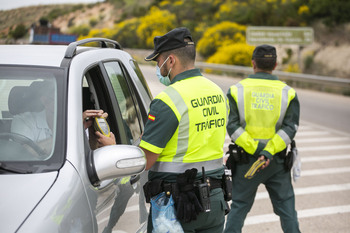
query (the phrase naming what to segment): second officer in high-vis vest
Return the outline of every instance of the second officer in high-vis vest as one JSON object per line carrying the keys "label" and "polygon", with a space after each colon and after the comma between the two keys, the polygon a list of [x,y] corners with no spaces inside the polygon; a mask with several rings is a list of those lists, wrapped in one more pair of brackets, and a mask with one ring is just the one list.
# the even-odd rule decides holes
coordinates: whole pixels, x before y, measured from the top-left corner
{"label": "second officer in high-vis vest", "polygon": [[[225,203],[222,187],[222,178],[224,173],[223,160],[223,146],[225,138],[228,107],[225,96],[220,88],[201,74],[199,70],[194,67],[196,53],[195,46],[190,33],[187,28],[176,28],[162,36],[154,37],[154,52],[144,59],[148,61],[156,61],[158,77],[163,84],[168,86],[165,90],[156,96],[152,102],[140,146],[144,150],[147,160],[146,170],[149,170],[149,181],[144,188],[146,200],[163,191],[174,196],[177,217],[180,222],[184,232],[222,232],[224,227]],[[205,193],[198,193],[198,188],[208,187],[208,199],[201,200],[200,194],[205,197]],[[148,232],[152,231],[151,212],[148,223]],[[209,199],[211,205],[207,205]]]}
{"label": "second officer in high-vis vest", "polygon": [[[276,49],[269,45],[262,45],[256,47],[253,53],[252,61],[254,73],[230,88],[227,94],[230,106],[230,110],[227,130],[233,142],[238,146],[232,155],[238,155],[234,160],[235,172],[232,176],[233,186],[231,210],[228,216],[225,229],[225,233],[234,233],[241,232],[246,216],[253,204],[259,184],[264,184],[270,196],[274,211],[280,218],[282,228],[284,232],[296,233],[300,232],[295,205],[295,198],[291,180],[290,169],[286,169],[284,163],[286,156],[285,149],[292,141],[297,131],[299,123],[299,102],[295,90],[279,80],[272,73],[276,66]],[[257,172],[257,159],[261,166],[261,170]]]}

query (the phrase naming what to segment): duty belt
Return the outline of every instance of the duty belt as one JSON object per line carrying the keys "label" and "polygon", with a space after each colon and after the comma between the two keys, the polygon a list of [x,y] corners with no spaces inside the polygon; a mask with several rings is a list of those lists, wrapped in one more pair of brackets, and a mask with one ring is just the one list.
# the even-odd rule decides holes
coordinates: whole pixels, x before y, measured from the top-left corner
{"label": "duty belt", "polygon": [[[173,183],[165,182],[165,180],[162,184],[162,191],[166,193],[166,195],[170,196],[171,194],[176,197],[179,191],[177,185],[177,183]],[[217,188],[222,188],[222,180],[207,177],[205,181],[207,182],[210,189],[210,191]],[[203,181],[199,180],[197,182],[196,180],[194,184],[195,186],[203,183]]]}
{"label": "duty belt", "polygon": [[[144,190],[145,191],[146,201],[148,203],[150,202],[150,198],[157,195],[162,192],[164,192],[168,196],[172,195],[174,199],[178,196],[179,192],[178,184],[176,183],[168,182],[161,180],[155,180],[153,181],[148,181],[144,187],[147,186],[147,189],[152,190],[151,192]],[[218,188],[222,188],[222,180],[210,178],[211,177],[207,177],[204,182],[207,182],[210,189],[211,190]],[[194,182],[195,186],[203,183],[202,179]]]}

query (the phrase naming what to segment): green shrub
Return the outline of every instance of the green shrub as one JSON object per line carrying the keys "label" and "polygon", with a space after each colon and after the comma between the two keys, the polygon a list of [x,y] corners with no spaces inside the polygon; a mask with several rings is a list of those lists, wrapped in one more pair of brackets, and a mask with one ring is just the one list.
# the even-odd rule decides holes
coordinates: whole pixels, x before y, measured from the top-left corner
{"label": "green shrub", "polygon": [[140,24],[140,20],[137,18],[133,18],[131,19],[125,20],[115,25],[112,31],[111,32],[112,36],[111,37],[112,39],[118,41],[123,47],[132,48],[142,48],[142,43],[136,33],[137,29]]}
{"label": "green shrub", "polygon": [[96,26],[98,22],[99,21],[95,18],[91,18],[89,21],[89,25],[92,27]]}
{"label": "green shrub", "polygon": [[16,40],[23,37],[27,34],[27,29],[24,24],[20,24],[16,26],[15,29],[10,31],[9,33],[10,37]]}
{"label": "green shrub", "polygon": [[312,66],[314,62],[314,56],[312,55],[307,55],[304,59],[304,66],[305,70],[307,70],[311,69]]}
{"label": "green shrub", "polygon": [[90,27],[87,25],[78,25],[80,26],[76,26],[69,29],[69,33],[72,34],[74,34],[80,36],[86,36],[88,35],[90,31]]}

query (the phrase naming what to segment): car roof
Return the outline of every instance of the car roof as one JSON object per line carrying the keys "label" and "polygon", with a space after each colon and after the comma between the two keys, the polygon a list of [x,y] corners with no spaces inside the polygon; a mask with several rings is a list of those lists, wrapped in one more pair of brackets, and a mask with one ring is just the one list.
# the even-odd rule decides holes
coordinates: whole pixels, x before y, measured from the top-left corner
{"label": "car roof", "polygon": [[101,47],[99,48],[110,48],[109,45],[112,45],[115,49],[120,51],[122,48],[118,42],[109,39],[103,38],[88,38],[79,41],[73,42],[66,46],[67,45],[0,45],[0,64],[15,65],[22,65],[45,66],[49,66],[58,67],[62,66],[62,62],[65,61],[64,65],[68,65],[67,60],[71,60],[74,56],[82,51],[89,50],[98,49],[95,47],[81,47],[81,45],[85,45],[92,42],[99,42]]}
{"label": "car roof", "polygon": [[59,67],[65,55],[66,50],[68,46],[56,45],[0,45],[0,64],[24,65],[47,66],[54,66]]}

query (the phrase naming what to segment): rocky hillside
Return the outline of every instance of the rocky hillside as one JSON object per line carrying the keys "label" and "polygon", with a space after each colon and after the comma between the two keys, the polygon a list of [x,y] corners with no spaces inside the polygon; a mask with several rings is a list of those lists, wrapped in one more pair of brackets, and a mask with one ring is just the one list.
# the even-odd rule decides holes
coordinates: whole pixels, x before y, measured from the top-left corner
{"label": "rocky hillside", "polygon": [[[37,22],[42,17],[50,16],[56,19],[51,21],[52,25],[61,29],[61,32],[68,33],[71,27],[82,25],[88,25],[94,28],[112,28],[115,22],[121,18],[124,11],[106,2],[105,3],[89,4],[77,4],[73,5],[69,4],[26,7],[7,11],[0,11],[0,43],[7,43],[6,37],[10,29],[21,23],[29,28],[32,23]],[[309,59],[312,64],[312,70],[308,70],[309,73],[315,73],[329,76],[333,76],[345,78],[350,78],[350,24],[329,29],[320,23],[313,24],[315,41],[312,45],[302,48],[301,53],[301,60]],[[282,55],[287,48],[292,48],[294,56],[293,59],[297,60],[298,46],[276,46]],[[18,43],[26,43],[26,39],[16,41]],[[55,17],[55,13],[62,16]]]}

